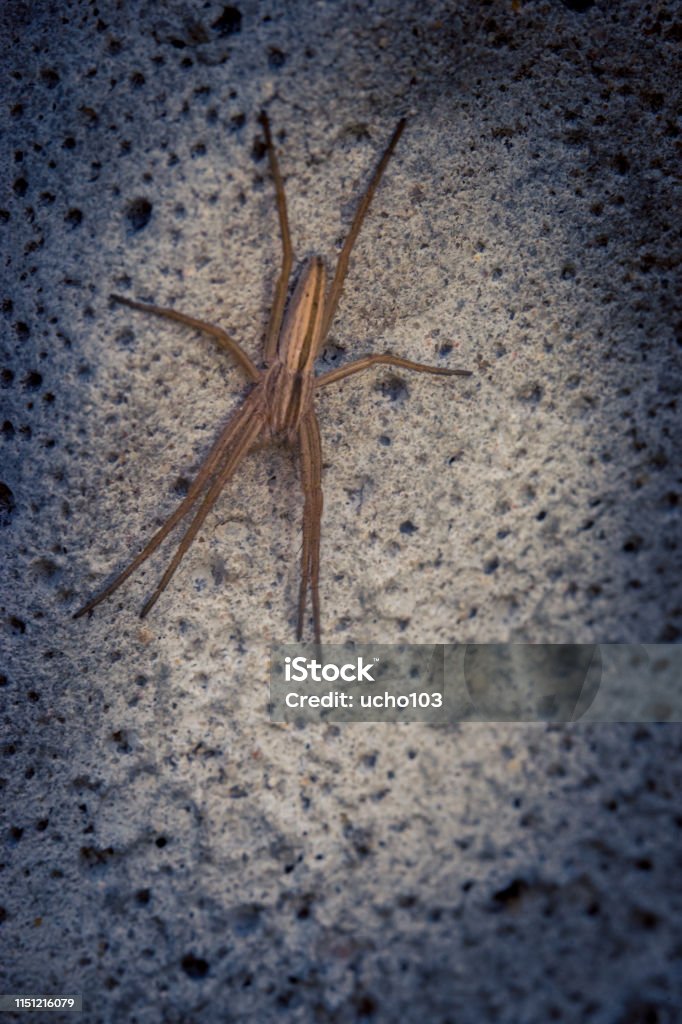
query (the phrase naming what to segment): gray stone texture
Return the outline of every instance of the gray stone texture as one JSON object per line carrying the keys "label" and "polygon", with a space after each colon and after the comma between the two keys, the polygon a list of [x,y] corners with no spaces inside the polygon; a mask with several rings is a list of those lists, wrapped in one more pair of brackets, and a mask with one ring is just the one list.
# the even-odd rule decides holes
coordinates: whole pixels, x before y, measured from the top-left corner
{"label": "gray stone texture", "polygon": [[300,485],[292,455],[268,448],[248,458],[148,621],[137,614],[173,549],[170,545],[87,621],[70,614],[132,556],[178,500],[212,439],[246,391],[238,370],[203,336],[108,303],[112,290],[221,323],[257,357],[280,258],[275,204],[256,115],[268,109],[280,152],[297,255],[333,258],[370,171],[400,115],[410,119],[364,229],[320,371],[370,351],[475,370],[470,380],[429,378],[379,369],[340,384],[319,398],[324,448],[323,632],[326,642],[675,642],[680,638],[679,433],[674,293],[679,257],[679,3],[536,0],[317,2],[4,0],[0,15],[2,79],[2,485],[1,720],[0,989],[5,992],[83,992],[86,1022],[399,1022],[403,1024],[668,1024],[680,1020],[680,728],[673,726],[276,726],[267,719],[269,643],[293,641],[300,544]]}

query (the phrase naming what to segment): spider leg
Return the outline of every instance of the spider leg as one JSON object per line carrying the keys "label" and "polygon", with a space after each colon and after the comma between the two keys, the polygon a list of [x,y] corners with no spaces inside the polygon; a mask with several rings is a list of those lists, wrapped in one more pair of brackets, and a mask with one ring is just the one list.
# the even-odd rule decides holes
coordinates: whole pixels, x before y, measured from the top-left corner
{"label": "spider leg", "polygon": [[404,129],[406,121],[403,117],[399,122],[375,170],[372,178],[359,204],[338,260],[334,277],[327,300],[320,341],[320,347],[328,333],[339,302],[348,268],[350,255],[363,223],[371,201],[382,177],[385,169]]}
{"label": "spider leg", "polygon": [[231,338],[224,330],[216,326],[169,308],[138,302],[116,294],[111,294],[110,298],[117,303],[148,313],[184,324],[211,336],[217,341],[219,345],[231,354],[241,368],[252,381],[259,381],[262,375],[238,343]]}
{"label": "spider leg", "polygon": [[205,485],[214,473],[227,452],[235,437],[255,411],[251,402],[247,399],[243,406],[229,420],[214,443],[190,487],[186,496],[177,508],[166,520],[143,549],[105,589],[75,612],[73,618],[79,618],[91,611],[113,593],[150,557],[176,525],[191,509]]}
{"label": "spider leg", "polygon": [[447,376],[470,376],[473,371],[443,368],[415,362],[387,353],[362,357],[346,365],[317,377],[315,381],[315,388],[321,388],[376,365],[391,365],[418,372]]}
{"label": "spider leg", "polygon": [[268,365],[274,360],[285,307],[288,283],[293,263],[293,254],[288,219],[286,198],[275,148],[272,139],[268,117],[263,110],[259,119],[263,128],[271,173],[274,180],[282,246],[282,264],[276,287],[264,348],[264,361]]}
{"label": "spider leg", "polygon": [[185,533],[173,557],[159,583],[151,596],[144,605],[140,613],[140,618],[145,618],[167,586],[178,566],[194,540],[205,519],[229,480],[265,425],[266,419],[261,409],[257,408],[249,413],[241,423],[234,445],[204,497],[189,527]]}
{"label": "spider leg", "polygon": [[316,413],[312,410],[302,419],[299,430],[300,451],[304,496],[303,537],[298,613],[297,640],[302,641],[306,599],[308,585],[311,592],[315,640],[317,644],[321,643],[319,585],[321,520],[323,503],[321,483],[322,457],[319,427]]}

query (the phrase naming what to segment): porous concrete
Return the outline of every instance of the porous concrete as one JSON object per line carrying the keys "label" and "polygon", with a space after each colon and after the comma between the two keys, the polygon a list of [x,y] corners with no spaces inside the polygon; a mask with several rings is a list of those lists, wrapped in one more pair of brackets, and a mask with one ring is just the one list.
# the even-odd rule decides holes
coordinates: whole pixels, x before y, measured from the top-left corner
{"label": "porous concrete", "polygon": [[320,371],[384,348],[423,361],[475,370],[470,380],[442,380],[377,369],[336,386],[318,400],[324,446],[323,635],[329,642],[675,642],[680,638],[678,431],[674,290],[679,251],[677,64],[682,23],[676,3],[529,0],[240,3],[5,0],[2,9],[3,242],[2,689],[1,989],[6,992],[83,992],[86,1022],[326,1021],[665,1024],[679,1019],[679,730],[673,726],[274,727],[267,718],[269,643],[294,639],[301,490],[291,455],[266,449],[247,459],[153,614],[142,624],[136,615],[170,555],[169,547],[85,622],[70,614],[127,560],[179,499],[208,445],[246,391],[237,369],[202,336],[109,304],[110,291],[172,306],[224,325],[257,358],[279,260],[276,212],[256,114],[268,109],[281,155],[297,257],[320,253],[331,263],[372,166],[400,116],[409,123],[370,212]]}

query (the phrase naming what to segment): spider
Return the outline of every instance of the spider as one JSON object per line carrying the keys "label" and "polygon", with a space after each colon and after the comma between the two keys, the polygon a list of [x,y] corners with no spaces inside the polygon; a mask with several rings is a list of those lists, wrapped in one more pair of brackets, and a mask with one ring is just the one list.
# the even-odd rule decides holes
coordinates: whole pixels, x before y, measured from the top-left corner
{"label": "spider", "polygon": [[325,265],[318,255],[308,260],[287,305],[287,293],[293,258],[284,187],[267,115],[262,111],[259,120],[263,130],[271,174],[274,182],[282,247],[282,260],[264,345],[262,369],[256,366],[244,349],[221,328],[175,310],[112,295],[111,300],[130,308],[184,324],[212,337],[233,358],[254,386],[219,434],[182,501],[135,558],[98,594],[76,611],[74,618],[84,616],[111,595],[148,559],[180,521],[195,507],[194,516],[160,581],[139,614],[144,619],[163,593],[210,511],[247,452],[259,442],[275,439],[298,448],[304,497],[301,575],[298,602],[297,640],[303,637],[307,596],[310,589],[315,643],[321,643],[319,584],[321,521],[323,504],[321,440],[314,395],[327,386],[373,366],[390,365],[417,372],[448,376],[469,376],[471,371],[441,368],[411,361],[388,353],[368,355],[316,377],[314,371],[315,362],[328,335],[341,296],[351,253],[373,196],[404,129],[406,120],[399,120],[357,208],[328,291]]}

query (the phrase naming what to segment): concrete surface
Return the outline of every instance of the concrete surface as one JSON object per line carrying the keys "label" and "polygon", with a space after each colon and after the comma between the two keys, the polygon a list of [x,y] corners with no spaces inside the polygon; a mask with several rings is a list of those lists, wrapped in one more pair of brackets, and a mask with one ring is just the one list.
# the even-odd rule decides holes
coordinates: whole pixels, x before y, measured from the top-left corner
{"label": "concrete surface", "polygon": [[366,223],[321,370],[373,350],[476,370],[471,380],[438,380],[378,369],[332,388],[318,402],[325,450],[322,597],[324,638],[330,642],[675,642],[680,638],[678,428],[674,289],[679,253],[679,128],[675,62],[682,31],[679,6],[671,2],[280,2],[5,2],[2,7],[3,161],[2,523],[3,563],[1,985],[3,992],[83,992],[86,1022],[332,1021],[666,1024],[680,1019],[678,727],[422,726],[275,727],[267,719],[268,644],[294,639],[301,495],[292,456],[268,449],[250,456],[153,614],[142,624],[136,615],[170,555],[170,546],[85,622],[69,615],[129,559],[173,507],[214,436],[246,391],[238,372],[204,337],[108,304],[110,291],[165,304],[225,325],[255,358],[261,347],[279,255],[275,206],[256,116],[265,106],[277,135],[297,255],[334,256],[372,166],[401,114],[410,121]]}

